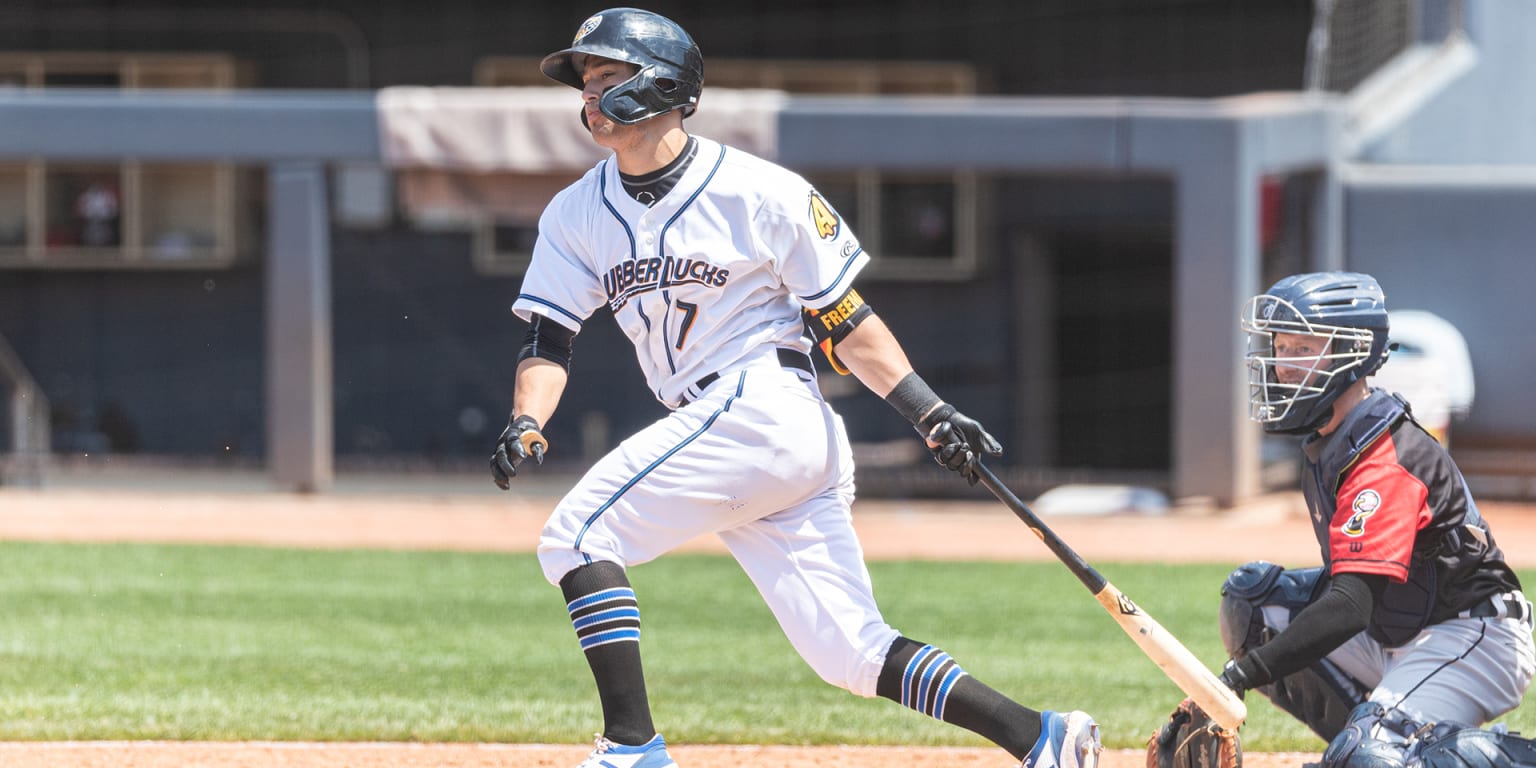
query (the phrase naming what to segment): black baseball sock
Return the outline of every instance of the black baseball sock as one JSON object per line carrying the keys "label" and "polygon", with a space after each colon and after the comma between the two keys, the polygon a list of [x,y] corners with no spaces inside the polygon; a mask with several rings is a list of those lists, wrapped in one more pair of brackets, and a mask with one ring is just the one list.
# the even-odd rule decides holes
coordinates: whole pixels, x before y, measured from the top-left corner
{"label": "black baseball sock", "polygon": [[930,645],[922,644],[904,637],[898,637],[891,645],[877,683],[877,694],[935,718],[970,730],[994,742],[1021,761],[1041,736],[1040,713],[1022,706],[965,673],[948,654]]}
{"label": "black baseball sock", "polygon": [[612,562],[600,561],[579,567],[566,575],[560,583],[575,630],[596,682],[604,717],[604,737],[619,744],[641,745],[656,734],[649,707],[640,655],[640,617],[636,597],[622,566]]}

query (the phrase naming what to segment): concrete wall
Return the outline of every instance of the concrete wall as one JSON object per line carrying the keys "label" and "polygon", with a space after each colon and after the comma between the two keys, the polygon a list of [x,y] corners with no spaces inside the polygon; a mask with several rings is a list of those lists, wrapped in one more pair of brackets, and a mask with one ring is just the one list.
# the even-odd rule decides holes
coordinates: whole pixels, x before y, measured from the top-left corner
{"label": "concrete wall", "polygon": [[1476,400],[1468,416],[1454,427],[1461,443],[1484,439],[1526,442],[1536,440],[1536,409],[1530,406],[1529,382],[1536,380],[1536,346],[1529,341],[1536,317],[1529,295],[1536,267],[1536,147],[1536,50],[1531,37],[1536,28],[1536,3],[1495,0],[1464,0],[1464,25],[1472,56],[1470,66],[1449,80],[1393,129],[1366,147],[1344,173],[1346,257],[1348,267],[1376,274],[1384,286],[1390,309],[1426,309],[1453,323],[1466,338],[1474,367]]}
{"label": "concrete wall", "polygon": [[1433,312],[1455,325],[1467,340],[1475,374],[1476,400],[1468,416],[1454,427],[1462,439],[1536,439],[1536,407],[1531,406],[1531,382],[1536,381],[1536,347],[1530,339],[1536,327],[1536,307],[1531,298],[1536,271],[1536,172],[1499,174],[1485,169],[1406,170],[1386,168],[1355,168],[1346,182],[1346,248],[1349,267],[1376,275],[1383,285],[1390,309],[1419,309]]}
{"label": "concrete wall", "polygon": [[1501,0],[1465,0],[1464,24],[1476,57],[1474,66],[1429,100],[1400,127],[1368,148],[1359,159],[1368,162],[1394,164],[1536,164],[1536,77],[1536,46],[1531,45],[1536,29],[1536,3]]}

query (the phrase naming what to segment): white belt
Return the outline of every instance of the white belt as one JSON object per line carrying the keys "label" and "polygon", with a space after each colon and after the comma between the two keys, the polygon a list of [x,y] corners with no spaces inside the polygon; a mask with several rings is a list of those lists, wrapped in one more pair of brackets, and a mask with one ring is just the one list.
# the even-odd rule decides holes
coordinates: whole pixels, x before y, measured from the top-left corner
{"label": "white belt", "polygon": [[1531,602],[1527,600],[1521,591],[1517,590],[1492,596],[1457,615],[1461,618],[1511,618],[1528,622],[1532,620],[1533,610]]}

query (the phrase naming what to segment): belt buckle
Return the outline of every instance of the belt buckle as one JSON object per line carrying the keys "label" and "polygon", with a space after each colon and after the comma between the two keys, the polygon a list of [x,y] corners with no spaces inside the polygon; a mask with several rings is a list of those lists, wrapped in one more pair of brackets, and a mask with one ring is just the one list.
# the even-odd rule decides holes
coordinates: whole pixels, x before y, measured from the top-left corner
{"label": "belt buckle", "polygon": [[1532,617],[1532,610],[1531,605],[1520,590],[1511,591],[1494,597],[1497,616],[1513,618],[1517,621],[1526,621]]}
{"label": "belt buckle", "polygon": [[1531,622],[1536,616],[1532,605],[1519,590],[1491,596],[1484,602],[1462,612],[1458,615],[1463,618],[1510,618],[1520,622]]}

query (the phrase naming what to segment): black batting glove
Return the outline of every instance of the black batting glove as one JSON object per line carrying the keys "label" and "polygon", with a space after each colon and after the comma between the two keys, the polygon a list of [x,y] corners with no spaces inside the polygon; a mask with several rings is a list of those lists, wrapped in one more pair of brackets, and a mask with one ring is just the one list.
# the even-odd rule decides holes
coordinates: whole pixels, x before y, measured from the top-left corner
{"label": "black batting glove", "polygon": [[526,414],[512,419],[498,438],[490,463],[493,480],[500,489],[509,490],[511,478],[517,476],[516,467],[525,459],[534,458],[537,464],[542,464],[547,442],[542,435],[538,421]]}
{"label": "black batting glove", "polygon": [[983,456],[997,456],[1002,454],[1002,447],[977,421],[961,414],[952,405],[944,404],[919,421],[915,428],[923,435],[932,455],[939,464],[962,475],[972,487],[980,480],[978,467]]}

